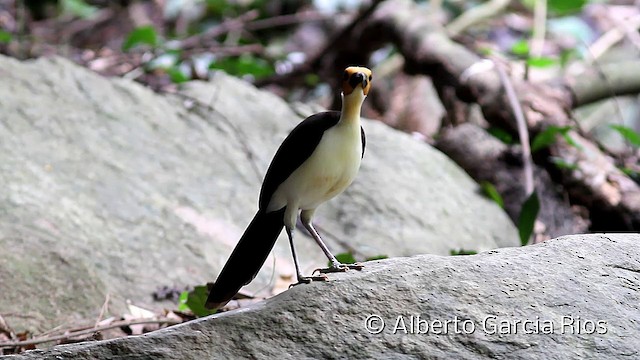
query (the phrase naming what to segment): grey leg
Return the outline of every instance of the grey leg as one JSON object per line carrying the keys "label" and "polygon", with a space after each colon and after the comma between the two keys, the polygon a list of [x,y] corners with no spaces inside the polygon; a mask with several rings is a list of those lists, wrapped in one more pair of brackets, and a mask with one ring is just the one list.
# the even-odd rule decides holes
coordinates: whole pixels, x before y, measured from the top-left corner
{"label": "grey leg", "polygon": [[299,262],[295,249],[293,241],[293,230],[288,227],[285,227],[288,236],[293,258],[296,271],[297,283],[292,285],[292,286],[304,283],[309,283],[313,281],[327,281],[328,279],[325,275],[307,277],[303,277],[300,269]]}
{"label": "grey leg", "polygon": [[329,259],[332,264],[331,267],[324,269],[317,269],[315,270],[321,273],[340,272],[346,271],[349,269],[354,269],[361,270],[363,267],[363,265],[358,263],[354,264],[343,264],[339,262],[336,258],[330,251],[318,233],[313,226],[311,220],[316,209],[313,210],[303,210],[301,214],[301,220],[303,224],[307,230],[322,250],[327,258]]}

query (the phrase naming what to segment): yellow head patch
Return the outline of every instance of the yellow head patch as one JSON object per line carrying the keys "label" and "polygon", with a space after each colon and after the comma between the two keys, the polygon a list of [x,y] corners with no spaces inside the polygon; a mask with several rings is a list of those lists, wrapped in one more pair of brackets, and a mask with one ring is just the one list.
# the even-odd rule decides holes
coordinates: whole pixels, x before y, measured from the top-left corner
{"label": "yellow head patch", "polygon": [[363,94],[367,95],[371,86],[372,77],[372,73],[370,69],[363,67],[352,66],[345,69],[343,77],[342,88],[343,93],[345,96],[350,94],[359,87],[362,88]]}

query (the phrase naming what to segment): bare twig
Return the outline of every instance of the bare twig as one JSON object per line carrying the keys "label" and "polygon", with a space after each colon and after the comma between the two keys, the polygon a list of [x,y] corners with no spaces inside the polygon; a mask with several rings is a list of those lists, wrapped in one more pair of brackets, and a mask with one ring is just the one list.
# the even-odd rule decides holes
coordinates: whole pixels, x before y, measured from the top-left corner
{"label": "bare twig", "polygon": [[167,318],[160,319],[146,319],[142,320],[138,319],[115,322],[108,325],[78,331],[70,332],[66,334],[57,335],[55,336],[35,338],[29,340],[0,343],[0,348],[4,348],[19,347],[33,345],[61,340],[64,340],[79,336],[107,330],[120,327],[126,326],[146,324],[166,324],[173,325],[181,323],[181,321]]}
{"label": "bare twig", "polygon": [[203,33],[197,34],[183,39],[180,43],[180,49],[187,49],[196,47],[203,43],[207,39],[212,40],[219,36],[232,31],[240,30],[244,27],[246,23],[257,18],[260,14],[255,10],[251,10],[235,18],[227,20],[215,27]]}
{"label": "bare twig", "polygon": [[586,61],[588,63],[592,63],[602,56],[605,53],[613,46],[624,38],[625,34],[629,35],[633,33],[629,38],[636,46],[640,48],[640,44],[636,43],[636,41],[638,36],[637,31],[640,26],[640,15],[637,15],[629,19],[621,21],[617,26],[611,29],[591,44],[587,52],[591,55]]}
{"label": "bare twig", "polygon": [[534,190],[533,173],[529,134],[525,117],[519,100],[517,96],[512,83],[509,77],[500,63],[494,62],[497,71],[499,75],[506,93],[512,111],[517,123],[517,128],[522,148],[522,158],[524,167],[525,183],[525,190],[528,197]]}
{"label": "bare twig", "polygon": [[336,44],[348,37],[349,34],[360,24],[373,13],[382,0],[372,0],[371,4],[363,11],[358,15],[346,26],[332,36],[323,47],[309,57],[307,61],[294,67],[292,71],[288,73],[275,75],[256,82],[256,86],[262,86],[268,84],[276,84],[285,83],[293,78],[297,78],[318,68],[324,56],[334,48]]}
{"label": "bare twig", "polygon": [[94,325],[94,327],[99,325],[99,324],[102,320],[102,318],[107,310],[110,299],[110,294],[107,292],[105,296],[105,298],[104,302],[102,306],[99,314]]}
{"label": "bare twig", "polygon": [[[565,80],[567,88],[572,92],[572,107],[574,108],[615,96],[627,95],[640,93],[640,61],[633,60],[622,62],[602,65],[599,69],[593,69],[582,74],[576,77],[567,77]],[[602,84],[606,82],[607,87]]]}
{"label": "bare twig", "polygon": [[[502,88],[500,77],[496,72],[486,72],[472,77],[464,83],[460,77],[469,67],[480,61],[478,56],[461,45],[454,42],[438,28],[429,23],[416,4],[408,0],[388,0],[369,20],[350,42],[365,45],[369,51],[374,51],[391,41],[405,58],[405,70],[409,73],[430,75],[436,87],[454,87],[456,96],[462,101],[478,103],[487,121],[492,124],[514,130],[513,114],[509,111],[509,101]],[[594,228],[604,230],[640,230],[640,186],[616,168],[614,160],[578,134],[570,133],[574,142],[580,144],[579,149],[560,140],[549,146],[549,152],[574,167],[560,169],[560,180],[567,190],[575,204],[582,204],[589,208]],[[566,87],[551,83],[533,83],[514,80],[513,86],[520,99],[529,133],[537,133],[552,125],[563,126],[571,123],[569,111],[577,102],[572,99],[571,84]]]}
{"label": "bare twig", "polygon": [[276,16],[269,18],[251,21],[245,25],[244,30],[252,31],[291,25],[308,22],[326,20],[327,16],[321,13],[314,11],[305,11],[305,12]]}
{"label": "bare twig", "polygon": [[470,27],[481,22],[486,19],[490,18],[499,14],[508,6],[511,1],[509,0],[492,0],[473,7],[456,18],[445,27],[446,32],[452,37],[456,37],[457,36]]}
{"label": "bare twig", "polygon": [[542,55],[544,46],[546,30],[547,4],[547,0],[536,0],[534,8],[534,22],[533,33],[531,43],[531,51],[530,53],[532,57],[539,57]]}

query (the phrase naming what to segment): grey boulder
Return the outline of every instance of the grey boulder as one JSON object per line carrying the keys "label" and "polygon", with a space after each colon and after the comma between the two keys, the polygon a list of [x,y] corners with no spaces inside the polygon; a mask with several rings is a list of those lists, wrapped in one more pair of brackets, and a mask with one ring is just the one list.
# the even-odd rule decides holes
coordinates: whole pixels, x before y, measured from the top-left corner
{"label": "grey boulder", "polygon": [[230,359],[234,358],[325,359],[613,359],[640,358],[640,234],[602,234],[568,236],[532,246],[494,250],[471,256],[447,257],[428,255],[368,262],[364,270],[334,275],[331,282],[298,286],[254,306],[197,320],[145,335],[99,342],[59,346],[50,350],[28,352],[18,359]]}
{"label": "grey boulder", "polygon": [[[220,72],[211,83],[195,82],[187,84],[181,94],[158,94],[127,79],[107,79],[60,58],[20,62],[0,55],[0,241],[0,309],[15,330],[28,329],[37,333],[65,323],[76,324],[82,320],[95,321],[108,294],[110,299],[107,314],[120,315],[127,312],[126,301],[155,311],[176,306],[170,302],[155,302],[150,294],[161,285],[181,287],[213,281],[255,211],[262,177],[277,146],[310,109],[301,105],[292,106],[278,97]],[[482,250],[518,244],[516,230],[503,211],[479,193],[479,188],[461,169],[436,150],[378,122],[364,121],[368,144],[361,173],[347,192],[319,209],[316,223],[335,253],[351,251],[360,259],[377,255],[402,256],[423,253],[445,254],[456,248]],[[287,242],[281,239],[256,280],[245,290],[259,297],[272,295],[292,281],[293,267]],[[300,231],[297,241],[305,273],[326,264],[326,259],[310,238]]]}

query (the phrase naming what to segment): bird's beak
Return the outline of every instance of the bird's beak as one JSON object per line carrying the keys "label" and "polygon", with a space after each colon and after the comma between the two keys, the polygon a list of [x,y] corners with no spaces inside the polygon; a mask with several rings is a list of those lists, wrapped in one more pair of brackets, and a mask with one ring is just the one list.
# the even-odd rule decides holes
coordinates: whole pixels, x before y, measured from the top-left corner
{"label": "bird's beak", "polygon": [[359,88],[362,90],[363,95],[367,95],[371,86],[371,79],[370,70],[365,68],[359,67],[348,67],[345,71],[342,86],[344,96],[345,95],[350,95],[354,91]]}
{"label": "bird's beak", "polygon": [[355,89],[356,89],[359,83],[361,85],[364,95],[367,95],[368,91],[368,79],[367,75],[361,72],[360,72],[353,74],[350,80],[350,84],[354,90]]}
{"label": "bird's beak", "polygon": [[366,87],[367,83],[367,78],[364,73],[360,72],[357,72],[350,77],[349,81],[349,85],[351,85],[351,87],[355,89],[359,83],[361,84],[363,89]]}

